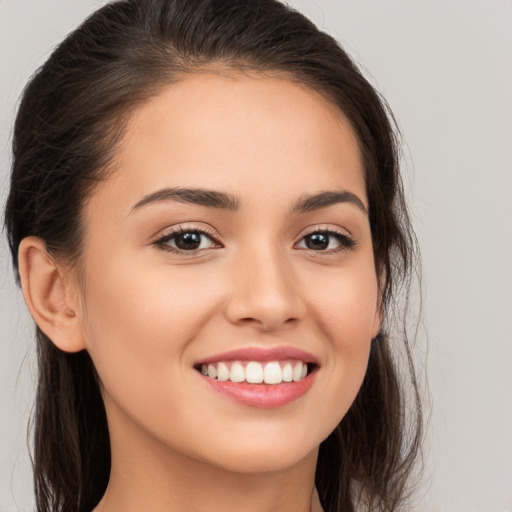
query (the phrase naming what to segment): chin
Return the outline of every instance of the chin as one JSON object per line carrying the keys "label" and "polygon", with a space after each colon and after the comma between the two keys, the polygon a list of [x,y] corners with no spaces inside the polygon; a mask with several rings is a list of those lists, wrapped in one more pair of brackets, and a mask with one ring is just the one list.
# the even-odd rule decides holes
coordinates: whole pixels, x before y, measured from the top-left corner
{"label": "chin", "polygon": [[270,454],[268,449],[263,449],[258,452],[254,452],[240,451],[235,454],[226,454],[222,461],[217,462],[217,466],[221,469],[231,472],[243,474],[268,473],[284,471],[299,465],[307,459],[309,460],[312,456],[316,458],[318,450],[318,446],[307,452],[298,454],[295,450],[294,452],[284,450],[280,450]]}
{"label": "chin", "polygon": [[219,443],[214,451],[203,451],[202,460],[227,471],[246,474],[253,473],[260,473],[277,472],[289,469],[300,464],[306,460],[310,461],[311,457],[316,458],[321,439],[301,438],[292,439],[280,436],[266,437],[252,437],[252,441],[248,442],[249,435],[243,439],[232,442],[227,446],[223,443]]}

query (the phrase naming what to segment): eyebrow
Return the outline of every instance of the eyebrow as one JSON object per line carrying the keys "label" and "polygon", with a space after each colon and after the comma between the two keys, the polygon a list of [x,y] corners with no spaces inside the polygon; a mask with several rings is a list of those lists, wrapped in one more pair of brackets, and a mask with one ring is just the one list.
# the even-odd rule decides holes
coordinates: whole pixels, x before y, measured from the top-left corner
{"label": "eyebrow", "polygon": [[[199,205],[219,209],[235,211],[239,209],[240,202],[233,196],[229,194],[217,191],[199,188],[165,188],[145,196],[133,206],[132,212],[150,204],[169,201],[174,201]],[[307,194],[300,197],[291,208],[291,213],[302,213],[320,209],[339,203],[350,203],[355,205],[367,215],[368,213],[363,203],[359,197],[353,193],[345,190],[338,191],[325,191],[314,194]]]}
{"label": "eyebrow", "polygon": [[355,194],[351,192],[343,190],[338,191],[326,191],[314,194],[307,194],[302,196],[293,206],[291,212],[294,213],[299,212],[299,213],[312,211],[330,206],[339,203],[350,203],[355,205],[367,215],[369,214],[361,199]]}
{"label": "eyebrow", "polygon": [[151,203],[168,201],[172,200],[185,203],[190,203],[213,208],[232,210],[237,210],[239,206],[238,201],[231,195],[221,192],[197,188],[166,188],[145,196],[133,206],[132,211],[136,210]]}

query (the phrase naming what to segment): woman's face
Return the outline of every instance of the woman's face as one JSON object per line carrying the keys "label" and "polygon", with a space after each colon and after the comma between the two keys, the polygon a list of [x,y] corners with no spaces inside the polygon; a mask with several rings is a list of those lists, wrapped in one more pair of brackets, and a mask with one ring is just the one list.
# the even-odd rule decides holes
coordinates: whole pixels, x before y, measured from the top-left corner
{"label": "woman's face", "polygon": [[374,265],[363,167],[355,136],[346,119],[317,94],[292,82],[266,77],[201,75],[190,76],[166,89],[133,114],[116,161],[117,169],[109,180],[99,186],[86,205],[82,329],[84,341],[101,379],[113,445],[134,448],[142,443],[167,453],[239,472],[268,471],[290,467],[312,454],[345,415],[360,387],[366,369],[371,339],[380,331],[378,283]]}

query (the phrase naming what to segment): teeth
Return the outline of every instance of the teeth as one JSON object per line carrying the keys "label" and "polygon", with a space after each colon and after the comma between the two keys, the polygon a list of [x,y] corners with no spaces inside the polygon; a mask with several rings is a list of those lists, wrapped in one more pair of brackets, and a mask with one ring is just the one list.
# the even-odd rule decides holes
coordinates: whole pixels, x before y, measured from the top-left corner
{"label": "teeth", "polygon": [[217,376],[217,370],[215,366],[216,365],[210,364],[208,366],[208,376],[211,378],[216,378]]}
{"label": "teeth", "polygon": [[303,366],[301,362],[299,362],[293,367],[293,371],[292,375],[293,381],[297,382],[298,381],[302,379]]}
{"label": "teeth", "polygon": [[229,380],[233,382],[243,382],[245,379],[245,371],[243,367],[240,363],[236,362],[232,365],[230,372],[230,376]]}
{"label": "teeth", "polygon": [[264,382],[267,384],[278,384],[282,382],[282,371],[280,366],[278,362],[270,362],[265,366],[264,371]]}
{"label": "teeth", "polygon": [[245,378],[248,383],[262,383],[264,375],[263,369],[261,364],[257,362],[249,362],[246,367],[245,373],[247,374]]}
{"label": "teeth", "polygon": [[226,381],[230,378],[230,373],[228,368],[225,363],[220,363],[218,364],[217,369],[217,379],[220,381]]}
{"label": "teeth", "polygon": [[201,374],[220,381],[229,381],[237,383],[246,381],[247,383],[256,384],[264,383],[274,385],[284,382],[297,382],[303,379],[307,376],[307,364],[301,361],[288,361],[284,362],[272,361],[265,364],[255,361],[250,361],[245,364],[239,361],[233,362],[222,362],[206,364],[201,365]]}
{"label": "teeth", "polygon": [[293,369],[291,364],[290,363],[286,363],[283,368],[282,373],[282,377],[283,381],[287,382],[291,382],[293,378]]}

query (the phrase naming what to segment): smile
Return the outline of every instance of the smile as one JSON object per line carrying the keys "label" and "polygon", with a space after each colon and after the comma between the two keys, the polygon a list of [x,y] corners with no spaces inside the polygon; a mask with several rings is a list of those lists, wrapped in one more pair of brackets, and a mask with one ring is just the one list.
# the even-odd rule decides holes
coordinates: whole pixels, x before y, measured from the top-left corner
{"label": "smile", "polygon": [[216,355],[196,362],[194,367],[209,389],[245,406],[260,408],[272,408],[285,406],[301,398],[312,386],[319,367],[318,360],[311,354],[295,348],[279,346],[270,348],[248,347]]}
{"label": "smile", "polygon": [[246,382],[252,384],[263,384],[276,385],[286,382],[297,382],[305,378],[308,373],[308,365],[306,362],[294,360],[288,360],[286,361],[271,361],[264,363],[257,361],[229,361],[206,364],[205,362],[201,366],[201,373],[204,375],[222,382],[230,381],[236,383]]}

